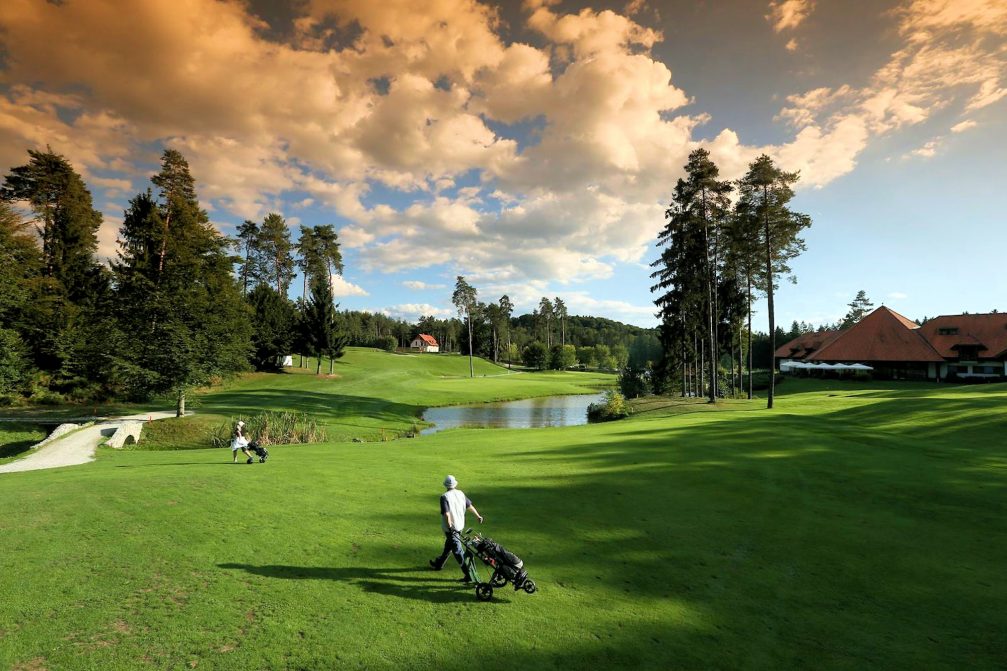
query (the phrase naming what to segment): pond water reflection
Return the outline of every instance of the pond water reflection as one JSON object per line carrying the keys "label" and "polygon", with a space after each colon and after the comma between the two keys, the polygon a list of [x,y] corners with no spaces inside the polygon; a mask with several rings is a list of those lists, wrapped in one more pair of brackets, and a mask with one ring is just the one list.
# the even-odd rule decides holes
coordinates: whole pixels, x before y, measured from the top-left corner
{"label": "pond water reflection", "polygon": [[501,428],[531,428],[587,424],[586,412],[588,405],[604,398],[602,393],[595,394],[558,396],[464,406],[454,406],[430,408],[423,415],[424,420],[433,422],[434,426],[421,430],[422,436],[446,429],[462,427]]}

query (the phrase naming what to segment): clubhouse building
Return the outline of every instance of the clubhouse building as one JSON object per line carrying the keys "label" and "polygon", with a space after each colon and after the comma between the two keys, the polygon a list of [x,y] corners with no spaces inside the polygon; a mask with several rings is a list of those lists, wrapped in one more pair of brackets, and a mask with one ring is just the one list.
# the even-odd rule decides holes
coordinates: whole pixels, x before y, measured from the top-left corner
{"label": "clubhouse building", "polygon": [[883,305],[849,328],[837,331],[820,331],[802,335],[778,348],[775,354],[777,366],[794,362],[818,364],[863,364],[872,368],[875,376],[889,379],[946,380],[953,379],[982,380],[1007,378],[1007,313],[945,315],[929,320],[921,326]]}

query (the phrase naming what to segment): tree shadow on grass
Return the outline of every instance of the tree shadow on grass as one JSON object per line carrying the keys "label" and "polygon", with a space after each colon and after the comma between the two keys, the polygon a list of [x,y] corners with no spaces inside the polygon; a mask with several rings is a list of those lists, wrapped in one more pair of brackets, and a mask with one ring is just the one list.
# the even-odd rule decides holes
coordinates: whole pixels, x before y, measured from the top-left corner
{"label": "tree shadow on grass", "polygon": [[9,458],[19,456],[29,451],[32,446],[36,444],[38,440],[33,439],[29,440],[19,441],[0,446],[0,459]]}
{"label": "tree shadow on grass", "polygon": [[200,398],[201,410],[208,413],[227,414],[247,413],[261,410],[305,412],[331,423],[347,418],[365,417],[393,422],[410,422],[422,414],[423,406],[388,401],[378,398],[293,389],[258,389],[256,390],[226,391]]}
{"label": "tree shadow on grass", "polygon": [[[441,574],[415,575],[423,570],[422,568],[328,567],[323,566],[257,565],[234,563],[220,563],[219,568],[231,570],[243,570],[252,574],[275,579],[331,580],[356,585],[366,592],[434,603],[475,602],[474,586],[457,582],[457,572],[447,571]],[[495,592],[493,600],[507,603],[507,599],[499,598]]]}

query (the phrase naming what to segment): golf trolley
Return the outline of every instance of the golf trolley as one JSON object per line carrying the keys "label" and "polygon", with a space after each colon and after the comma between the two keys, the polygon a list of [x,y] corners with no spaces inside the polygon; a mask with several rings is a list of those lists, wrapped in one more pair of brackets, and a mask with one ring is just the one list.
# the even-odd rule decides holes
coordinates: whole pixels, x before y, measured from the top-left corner
{"label": "golf trolley", "polygon": [[[515,591],[522,590],[531,595],[537,591],[536,583],[529,578],[521,559],[501,546],[490,538],[474,534],[468,529],[459,537],[465,549],[466,572],[475,580],[476,598],[481,601],[488,601],[492,599],[494,588],[501,588],[509,583],[513,584]],[[488,581],[484,582],[480,579],[476,566],[476,557],[492,571]]]}

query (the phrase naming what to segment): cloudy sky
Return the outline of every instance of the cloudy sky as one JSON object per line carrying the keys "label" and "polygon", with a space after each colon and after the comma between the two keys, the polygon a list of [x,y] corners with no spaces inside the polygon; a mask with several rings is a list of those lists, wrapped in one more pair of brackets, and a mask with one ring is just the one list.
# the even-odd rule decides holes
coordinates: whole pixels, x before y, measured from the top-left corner
{"label": "cloudy sky", "polygon": [[342,308],[379,310],[414,320],[420,314],[448,315],[454,276],[464,274],[487,301],[509,293],[520,311],[530,311],[542,295],[563,297],[572,314],[595,314],[643,325],[654,325],[648,266],[673,186],[691,149],[707,146],[726,177],[735,178],[763,151],[803,176],[794,207],[813,216],[806,254],[794,266],[799,283],[782,287],[777,320],[832,321],[858,289],[910,317],[1007,308],[1007,221],[1007,2],[1003,0],[757,0],[596,2],[543,0],[483,3],[472,0],[300,0],[295,2],[196,0],[4,0],[0,5],[0,171],[26,162],[26,149],[48,145],[69,158],[84,175],[105,218],[101,251],[110,254],[127,200],[147,184],[164,146],[177,148],[189,159],[203,204],[220,230],[232,235],[238,222],[279,211],[292,226],[334,223],[343,244],[346,272],[337,290]]}

